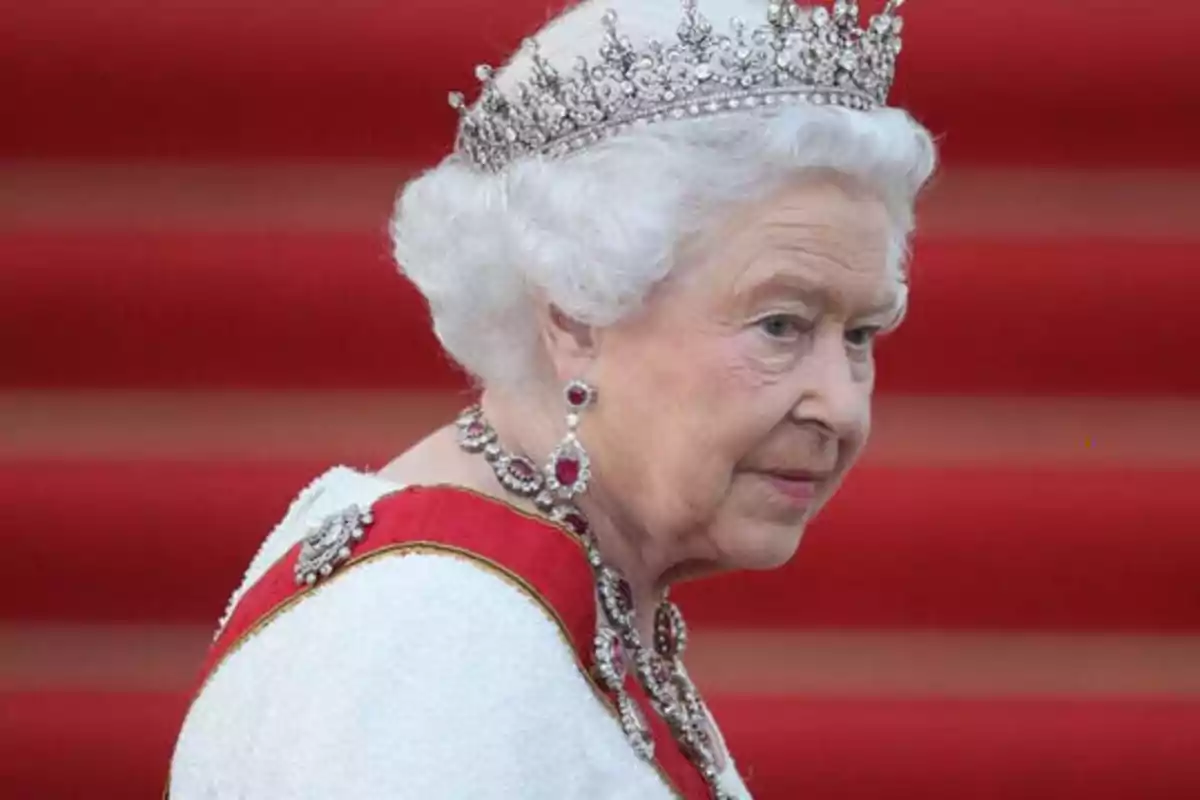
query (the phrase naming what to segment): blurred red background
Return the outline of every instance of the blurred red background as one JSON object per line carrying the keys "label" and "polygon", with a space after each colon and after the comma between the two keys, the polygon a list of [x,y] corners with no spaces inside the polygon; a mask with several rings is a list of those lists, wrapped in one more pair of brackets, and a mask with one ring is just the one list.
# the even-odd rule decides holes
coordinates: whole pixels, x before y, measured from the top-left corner
{"label": "blurred red background", "polygon": [[[921,0],[908,4],[905,49],[895,97],[940,136],[945,165],[921,208],[909,321],[882,349],[876,437],[863,464],[786,569],[685,587],[679,594],[695,630],[691,660],[757,798],[1194,798],[1200,786],[1200,334],[1194,320],[1200,295],[1200,151],[1197,142],[1200,6],[1183,2]],[[391,266],[384,226],[397,185],[447,152],[455,123],[445,92],[471,86],[474,63],[499,60],[553,10],[543,1],[325,2],[44,1],[6,6],[0,20],[0,505],[6,574],[0,585],[0,795],[7,798],[154,797],[160,793],[191,680],[226,599],[260,541],[302,486],[334,462],[375,469],[463,403],[463,382],[439,354],[420,299]]]}

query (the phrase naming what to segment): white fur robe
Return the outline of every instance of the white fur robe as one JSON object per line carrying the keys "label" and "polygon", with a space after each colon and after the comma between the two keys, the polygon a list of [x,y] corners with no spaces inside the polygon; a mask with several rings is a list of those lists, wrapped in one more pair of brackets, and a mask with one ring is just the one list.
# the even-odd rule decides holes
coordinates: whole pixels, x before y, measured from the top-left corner
{"label": "white fur robe", "polygon": [[[463,559],[422,554],[369,560],[289,609],[224,660],[196,699],[184,723],[172,762],[170,800],[270,800],[443,799],[598,800],[622,798],[656,800],[674,796],[656,770],[636,757],[616,721],[596,698],[555,625],[535,602],[512,585]],[[365,506],[399,486],[345,467],[334,467],[304,490],[265,542],[229,606],[305,533],[308,526],[354,502]],[[722,777],[723,787],[737,798],[750,797],[731,764]]]}

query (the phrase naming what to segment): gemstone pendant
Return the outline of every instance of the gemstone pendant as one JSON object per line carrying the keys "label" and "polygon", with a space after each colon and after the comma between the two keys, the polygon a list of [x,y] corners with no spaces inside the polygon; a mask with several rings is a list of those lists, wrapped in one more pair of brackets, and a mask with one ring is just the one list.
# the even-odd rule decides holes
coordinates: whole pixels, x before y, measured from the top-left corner
{"label": "gemstone pendant", "polygon": [[654,644],[656,652],[661,656],[667,659],[673,659],[681,656],[686,646],[686,627],[681,612],[675,604],[668,601],[660,604],[656,611],[654,637]]}
{"label": "gemstone pendant", "polygon": [[568,500],[584,492],[590,478],[590,462],[586,452],[572,434],[566,438],[553,452],[546,468],[548,488],[559,496]]}

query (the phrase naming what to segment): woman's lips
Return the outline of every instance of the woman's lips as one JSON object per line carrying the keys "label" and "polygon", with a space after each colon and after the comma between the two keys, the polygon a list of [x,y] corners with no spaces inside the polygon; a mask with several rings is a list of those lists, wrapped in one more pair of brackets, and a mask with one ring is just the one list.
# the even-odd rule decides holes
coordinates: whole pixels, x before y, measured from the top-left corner
{"label": "woman's lips", "polygon": [[812,504],[816,497],[818,486],[817,481],[810,477],[802,476],[785,475],[778,473],[764,473],[765,478],[776,491],[794,504],[800,506],[807,506]]}

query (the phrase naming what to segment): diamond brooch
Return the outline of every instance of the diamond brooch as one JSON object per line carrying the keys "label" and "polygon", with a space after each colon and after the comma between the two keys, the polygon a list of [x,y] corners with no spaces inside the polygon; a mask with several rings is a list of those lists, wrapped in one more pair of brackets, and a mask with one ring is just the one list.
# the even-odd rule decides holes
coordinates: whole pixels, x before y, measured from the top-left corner
{"label": "diamond brooch", "polygon": [[354,547],[365,537],[367,527],[374,521],[371,509],[364,509],[357,505],[353,505],[327,517],[304,538],[294,569],[295,581],[298,585],[311,586],[320,580],[329,577],[336,568],[350,559]]}

